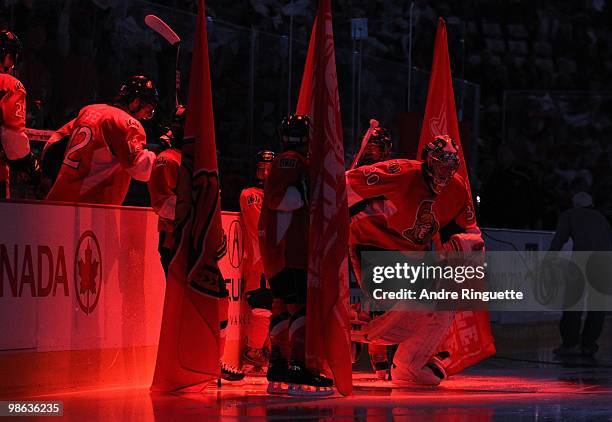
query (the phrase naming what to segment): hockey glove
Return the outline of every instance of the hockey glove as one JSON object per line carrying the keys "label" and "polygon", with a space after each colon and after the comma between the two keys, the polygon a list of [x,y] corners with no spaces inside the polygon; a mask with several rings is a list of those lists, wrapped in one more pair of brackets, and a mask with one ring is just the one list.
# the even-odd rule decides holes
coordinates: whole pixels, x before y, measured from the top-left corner
{"label": "hockey glove", "polygon": [[271,311],[273,298],[271,290],[266,288],[260,288],[246,292],[247,301],[250,307],[254,309],[267,309]]}
{"label": "hockey glove", "polygon": [[26,184],[34,186],[39,186],[41,179],[41,168],[38,161],[32,152],[31,152],[22,158],[15,160],[9,160],[8,162],[9,166],[16,176],[17,181]]}

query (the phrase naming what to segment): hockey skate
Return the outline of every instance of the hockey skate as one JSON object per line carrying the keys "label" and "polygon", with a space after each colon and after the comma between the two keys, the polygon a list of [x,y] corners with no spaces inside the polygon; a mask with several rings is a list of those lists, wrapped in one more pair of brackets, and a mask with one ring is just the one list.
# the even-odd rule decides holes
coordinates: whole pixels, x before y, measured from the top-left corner
{"label": "hockey skate", "polygon": [[388,359],[386,353],[386,348],[385,353],[381,353],[378,351],[374,351],[370,353],[370,361],[371,365],[375,372],[378,379],[384,381],[390,380],[390,368]]}
{"label": "hockey skate", "polygon": [[267,394],[288,394],[289,385],[289,371],[287,362],[284,360],[278,360],[276,361],[270,361],[266,376],[268,381]]}
{"label": "hockey skate", "polygon": [[247,364],[251,365],[256,368],[260,368],[266,366],[268,363],[268,358],[265,353],[263,349],[258,349],[247,347],[247,348],[243,355],[243,359]]}
{"label": "hockey skate", "polygon": [[245,376],[244,372],[230,364],[221,361],[221,376],[220,374],[221,379],[232,382],[243,380]]}
{"label": "hockey skate", "polygon": [[289,369],[289,387],[288,394],[292,396],[309,396],[320,397],[332,395],[334,393],[333,384],[333,380],[320,375],[317,375],[303,366],[294,364]]}

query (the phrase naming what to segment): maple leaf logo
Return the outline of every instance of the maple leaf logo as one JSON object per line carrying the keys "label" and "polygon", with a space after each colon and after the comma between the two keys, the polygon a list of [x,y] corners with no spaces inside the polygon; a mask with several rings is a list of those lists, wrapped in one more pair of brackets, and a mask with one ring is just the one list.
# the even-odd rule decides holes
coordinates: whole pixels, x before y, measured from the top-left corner
{"label": "maple leaf logo", "polygon": [[99,243],[93,231],[89,230],[82,234],[77,244],[75,251],[73,264],[74,272],[74,285],[75,297],[82,311],[86,314],[91,314],[97,305],[101,294],[103,278],[102,255]]}
{"label": "maple leaf logo", "polygon": [[80,285],[80,294],[89,293],[96,295],[96,284],[95,280],[98,274],[99,264],[100,264],[96,259],[91,260],[93,255],[90,242],[88,241],[87,247],[85,250],[85,257],[78,260],[78,272],[81,280]]}

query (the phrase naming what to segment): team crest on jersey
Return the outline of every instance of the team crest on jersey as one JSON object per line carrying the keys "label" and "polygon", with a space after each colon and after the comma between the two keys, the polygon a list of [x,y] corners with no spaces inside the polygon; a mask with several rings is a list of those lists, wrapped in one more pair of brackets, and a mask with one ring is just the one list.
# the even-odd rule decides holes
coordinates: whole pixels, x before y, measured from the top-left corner
{"label": "team crest on jersey", "polygon": [[413,226],[404,230],[401,234],[407,239],[416,244],[421,245],[428,243],[437,232],[439,228],[439,222],[437,221],[433,212],[433,208],[434,200],[423,200],[419,205]]}
{"label": "team crest on jersey", "polygon": [[396,161],[392,161],[388,163],[387,167],[387,171],[391,174],[396,174],[400,172],[401,170],[400,164]]}
{"label": "team crest on jersey", "polygon": [[251,205],[261,203],[261,199],[259,195],[251,194],[247,197],[247,205]]}
{"label": "team crest on jersey", "polygon": [[292,168],[297,168],[298,166],[298,160],[294,158],[285,157],[281,157],[279,161],[279,168],[287,169]]}

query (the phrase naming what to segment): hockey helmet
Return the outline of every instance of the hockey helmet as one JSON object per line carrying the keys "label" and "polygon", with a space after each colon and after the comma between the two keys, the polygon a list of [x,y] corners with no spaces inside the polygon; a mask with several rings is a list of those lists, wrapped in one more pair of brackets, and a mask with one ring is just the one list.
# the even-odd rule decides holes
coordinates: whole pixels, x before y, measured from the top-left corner
{"label": "hockey helmet", "polygon": [[12,32],[6,29],[0,30],[0,64],[4,62],[5,57],[9,54],[11,54],[13,58],[14,65],[16,65],[20,62],[22,49],[22,45],[17,36]]}
{"label": "hockey helmet", "polygon": [[363,154],[359,161],[359,165],[367,165],[389,160],[392,146],[392,140],[388,130],[383,127],[379,126],[374,128],[373,128],[367,144],[364,149]]}
{"label": "hockey helmet", "polygon": [[273,161],[275,157],[275,152],[268,150],[261,150],[256,155],[256,172],[255,177],[258,182],[262,182],[266,179],[272,165],[272,161]]}
{"label": "hockey helmet", "polygon": [[158,105],[159,101],[157,90],[152,80],[145,76],[140,75],[136,75],[129,78],[121,87],[117,96],[116,102],[124,104],[129,104],[135,99],[141,99],[142,102],[156,106]]}
{"label": "hockey helmet", "polygon": [[307,146],[309,141],[311,124],[310,119],[307,115],[292,114],[287,116],[283,119],[279,128],[279,134],[282,144],[285,149],[293,149],[299,147]]}

